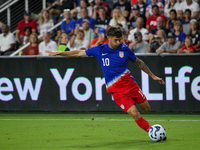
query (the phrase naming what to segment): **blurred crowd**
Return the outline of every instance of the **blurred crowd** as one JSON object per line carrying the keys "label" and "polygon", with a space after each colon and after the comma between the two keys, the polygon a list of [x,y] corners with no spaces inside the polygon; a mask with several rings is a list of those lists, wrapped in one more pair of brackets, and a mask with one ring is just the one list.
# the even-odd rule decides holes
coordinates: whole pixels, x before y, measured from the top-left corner
{"label": "blurred crowd", "polygon": [[[53,3],[54,4],[48,3],[48,9],[42,10],[37,20],[32,18],[32,13],[29,9],[24,12],[24,19],[20,21],[16,26],[16,31],[15,35],[10,32],[7,24],[0,23],[0,55],[9,55],[21,47],[25,47],[20,51],[18,55],[40,55],[47,56],[44,50],[60,51],[69,51],[82,49],[82,50],[105,43],[109,43],[106,37],[106,30],[111,26],[117,26],[121,27],[123,34],[121,41],[122,44],[127,44],[134,53],[155,53],[159,54],[164,53],[193,53],[200,52],[200,45],[199,0],[181,0],[183,1],[172,0],[113,0],[111,4],[103,0],[58,0]],[[53,27],[59,23],[62,23],[55,28]],[[27,47],[23,45],[28,45]]]}

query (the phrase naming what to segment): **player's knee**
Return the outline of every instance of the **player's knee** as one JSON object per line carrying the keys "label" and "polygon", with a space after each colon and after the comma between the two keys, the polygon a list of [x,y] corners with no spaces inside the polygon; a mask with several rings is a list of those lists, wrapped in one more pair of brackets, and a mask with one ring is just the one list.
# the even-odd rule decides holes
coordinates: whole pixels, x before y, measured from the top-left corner
{"label": "player's knee", "polygon": [[146,113],[151,111],[150,107],[148,106],[144,108],[143,111],[143,112],[147,112]]}
{"label": "player's knee", "polygon": [[128,113],[135,119],[141,118],[140,117],[140,113],[138,111],[130,110]]}

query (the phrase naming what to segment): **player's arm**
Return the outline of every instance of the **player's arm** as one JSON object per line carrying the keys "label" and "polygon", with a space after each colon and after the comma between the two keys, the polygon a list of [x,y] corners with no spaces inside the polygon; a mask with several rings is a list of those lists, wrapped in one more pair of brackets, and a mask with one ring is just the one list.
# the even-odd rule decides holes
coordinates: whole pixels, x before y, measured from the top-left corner
{"label": "player's arm", "polygon": [[62,52],[54,52],[50,50],[47,50],[44,52],[49,53],[49,56],[54,56],[58,55],[71,57],[75,57],[86,56],[85,50],[77,50]]}
{"label": "player's arm", "polygon": [[142,70],[149,75],[152,79],[157,81],[161,84],[165,84],[165,82],[161,79],[163,78],[160,78],[154,75],[142,60],[137,57],[135,62],[136,66]]}

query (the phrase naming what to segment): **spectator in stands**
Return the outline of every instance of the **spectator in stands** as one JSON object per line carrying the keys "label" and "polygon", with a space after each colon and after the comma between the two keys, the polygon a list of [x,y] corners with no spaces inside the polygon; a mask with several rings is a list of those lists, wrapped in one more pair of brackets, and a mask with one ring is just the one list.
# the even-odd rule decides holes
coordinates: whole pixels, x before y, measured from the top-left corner
{"label": "spectator in stands", "polygon": [[70,10],[69,9],[65,9],[64,12],[64,17],[66,20],[62,22],[61,27],[61,32],[64,32],[68,34],[68,36],[72,36],[74,34],[75,24],[76,26],[76,21],[75,20],[71,18]]}
{"label": "spectator in stands", "polygon": [[146,24],[146,28],[149,32],[150,30],[150,29],[158,27],[157,26],[156,20],[158,17],[162,17],[164,21],[165,24],[166,22],[167,21],[165,16],[164,15],[159,13],[159,7],[157,5],[153,5],[152,8],[153,15],[152,15],[147,18]]}
{"label": "spectator in stands", "polygon": [[80,0],[74,0],[74,8],[78,7],[79,5],[80,7]]}
{"label": "spectator in stands", "polygon": [[48,3],[49,8],[50,6],[50,11],[49,11],[51,15],[56,15],[58,17],[62,14],[64,9],[71,9],[69,10],[73,9],[74,5],[74,1],[72,0],[56,0],[56,5],[54,6],[50,3]]}
{"label": "spectator in stands", "polygon": [[8,25],[2,25],[2,33],[0,35],[0,55],[8,55],[12,53],[12,51],[13,53],[15,49],[15,45],[16,41],[14,35],[11,33],[10,33]]}
{"label": "spectator in stands", "polygon": [[184,16],[183,15],[186,9],[190,9],[191,11],[191,18],[193,19],[197,19],[199,16],[199,4],[194,1],[190,0],[186,0],[185,2],[180,3],[180,4],[177,10],[178,14],[178,18],[182,20],[183,18],[184,20]]}
{"label": "spectator in stands", "polygon": [[[90,28],[90,24],[89,20],[85,19],[84,21],[83,19],[83,24],[82,25],[84,33],[85,37],[84,35],[84,40],[90,41],[88,42],[91,43],[91,42],[96,36],[95,32],[91,29]],[[89,46],[90,48],[90,45]]]}
{"label": "spectator in stands", "polygon": [[170,18],[170,12],[172,9],[175,10],[179,7],[179,2],[178,4],[177,0],[169,0],[169,3],[165,5],[164,10],[164,14],[166,18]]}
{"label": "spectator in stands", "polygon": [[157,54],[160,54],[164,52],[171,53],[177,53],[177,52],[182,46],[182,45],[180,41],[176,41],[175,38],[175,34],[173,32],[169,32],[167,36],[167,41],[162,44],[156,51]]}
{"label": "spectator in stands", "polygon": [[159,9],[159,13],[162,14],[164,14],[164,7],[162,3],[160,2],[157,1],[159,0],[151,0],[151,4],[150,4],[147,6],[145,15],[146,17],[147,18],[152,15],[153,15],[153,11],[151,10],[154,8],[151,8],[155,5],[157,5]]}
{"label": "spectator in stands", "polygon": [[165,31],[165,32],[167,35],[169,31],[164,25],[164,21],[162,17],[158,17],[156,20],[156,24],[157,24],[156,28],[152,28],[149,33],[150,33],[150,37],[152,33],[152,35],[155,35],[157,31],[161,29]]}
{"label": "spectator in stands", "polygon": [[93,15],[92,16],[95,20],[99,15],[99,9],[100,7],[104,7],[105,8],[106,16],[110,17],[110,8],[108,3],[107,2],[103,2],[103,0],[95,0],[95,4],[93,8]]}
{"label": "spectator in stands", "polygon": [[122,28],[123,33],[122,31],[122,37],[121,42],[122,44],[126,44],[128,47],[130,44],[132,42],[127,39],[127,32]]}
{"label": "spectator in stands", "polygon": [[58,41],[58,45],[57,52],[62,52],[71,50],[67,47],[67,46],[69,39],[68,34],[64,33],[63,32],[60,36],[59,40]]}
{"label": "spectator in stands", "polygon": [[142,35],[140,31],[138,31],[134,33],[134,40],[129,46],[130,49],[135,53],[147,53],[148,43],[147,42],[143,40]]}
{"label": "spectator in stands", "polygon": [[174,22],[178,20],[177,17],[177,15],[176,10],[172,9],[170,11],[170,18],[167,20],[166,27],[169,31],[174,32]]}
{"label": "spectator in stands", "polygon": [[111,20],[110,17],[106,16],[106,11],[105,7],[100,6],[98,10],[99,16],[96,18],[95,23],[96,28],[97,27],[101,27],[107,30],[109,26],[110,20]]}
{"label": "spectator in stands", "polygon": [[142,35],[142,37],[144,41],[148,41],[148,37],[149,31],[147,29],[143,28],[144,21],[143,18],[139,18],[141,17],[137,18],[136,23],[136,28],[131,30],[130,29],[130,34],[128,36],[128,40],[132,42],[134,41],[134,33],[137,33],[135,32],[140,31]]}
{"label": "spectator in stands", "polygon": [[70,51],[75,50],[84,50],[88,48],[89,46],[89,42],[88,40],[84,40],[84,31],[79,29],[80,28],[75,28],[75,31],[71,39],[70,38],[70,43],[68,43],[68,47],[70,48]]}
{"label": "spectator in stands", "polygon": [[149,53],[155,53],[158,48],[165,42],[167,41],[166,34],[164,30],[158,30],[156,34],[156,36],[151,37],[151,40],[150,38],[149,43],[147,51]]}
{"label": "spectator in stands", "polygon": [[187,35],[189,34],[190,28],[191,13],[191,10],[190,9],[186,9],[184,13],[184,18],[185,19],[181,20],[183,28],[183,32]]}
{"label": "spectator in stands", "polygon": [[80,25],[81,28],[82,26],[83,19],[84,20],[86,19],[89,20],[90,24],[90,28],[93,29],[94,29],[95,23],[95,21],[92,17],[88,16],[88,13],[87,8],[81,8],[81,13],[80,11],[81,18],[77,20],[77,22],[76,23]]}
{"label": "spectator in stands", "polygon": [[24,45],[28,43],[29,41],[29,37],[32,32],[32,28],[30,26],[26,26],[25,28],[24,26],[24,31],[25,35],[23,39],[23,44],[21,45]]}
{"label": "spectator in stands", "polygon": [[24,12],[24,19],[19,22],[17,27],[16,34],[16,40],[21,44],[22,44],[23,38],[25,35],[24,31],[24,27],[29,26],[32,28],[32,32],[35,33],[36,33],[37,29],[37,24],[35,20],[31,19],[31,12],[28,10]]}
{"label": "spectator in stands", "polygon": [[183,46],[184,44],[185,38],[186,36],[184,32],[182,30],[182,23],[179,21],[175,21],[174,26],[174,31],[176,39],[176,41],[180,41],[182,44]]}
{"label": "spectator in stands", "polygon": [[0,23],[0,35],[2,32],[2,26],[4,25],[1,21]]}
{"label": "spectator in stands", "polygon": [[99,28],[98,31],[98,37],[92,40],[91,43],[91,47],[97,46],[97,45],[101,44],[108,43],[108,39],[106,39],[105,35],[106,37],[106,30],[103,28]]}
{"label": "spectator in stands", "polygon": [[38,55],[39,53],[39,52],[38,37],[36,33],[32,33],[29,38],[30,45],[25,48],[23,52],[23,55]]}
{"label": "spectator in stands", "polygon": [[189,35],[192,39],[193,44],[197,50],[198,49],[200,48],[200,30],[197,29],[198,22],[196,21],[198,20],[192,19],[190,22],[190,30],[191,28]]}
{"label": "spectator in stands", "polygon": [[179,49],[177,53],[196,53],[197,52],[195,46],[193,45],[192,38],[187,36],[185,39],[185,46],[184,46],[180,49]]}
{"label": "spectator in stands", "polygon": [[[136,22],[137,18],[141,17],[142,19],[143,17],[144,23],[145,26],[146,22],[146,18],[144,14],[140,14],[140,7],[136,4],[132,6],[132,12],[129,18],[130,22],[130,28],[131,30],[133,26],[134,29],[136,26]],[[145,27],[144,25],[143,27]]]}
{"label": "spectator in stands", "polygon": [[[48,30],[54,26],[53,19],[52,21],[51,16],[48,9],[43,9],[40,14],[39,19],[39,32],[41,36],[43,34],[43,30],[44,31]],[[51,32],[52,34],[52,31]]]}
{"label": "spectator in stands", "polygon": [[[122,13],[123,17],[126,17],[124,18],[128,21],[131,10],[131,6],[129,1],[127,0],[118,0],[118,2],[114,3],[113,7],[113,11],[117,8],[121,8],[120,9]],[[114,13],[111,14],[113,15]]]}
{"label": "spectator in stands", "polygon": [[113,11],[113,17],[110,21],[109,26],[115,26],[118,24],[116,23],[121,23],[123,27],[127,32],[128,28],[128,27],[126,19],[124,17],[120,8],[115,8]]}
{"label": "spectator in stands", "polygon": [[146,7],[149,5],[145,3],[144,0],[137,0],[137,3],[136,3],[140,8],[140,14],[143,14],[143,16],[146,12]]}
{"label": "spectator in stands", "polygon": [[75,8],[71,10],[71,14],[77,13],[77,17],[78,19],[81,18],[80,11],[82,10],[80,9],[84,7],[87,8],[88,12],[88,16],[92,16],[92,9],[94,9],[90,6],[88,1],[86,0],[80,0],[80,6],[76,7]]}
{"label": "spectator in stands", "polygon": [[94,7],[95,3],[94,0],[88,0],[88,1],[90,5],[90,6]]}
{"label": "spectator in stands", "polygon": [[50,32],[48,31],[44,31],[43,34],[43,38],[42,36],[43,40],[44,41],[39,44],[39,55],[48,56],[48,55],[49,54],[44,51],[49,50],[56,51],[57,50],[57,46],[56,42],[52,41],[50,38]]}

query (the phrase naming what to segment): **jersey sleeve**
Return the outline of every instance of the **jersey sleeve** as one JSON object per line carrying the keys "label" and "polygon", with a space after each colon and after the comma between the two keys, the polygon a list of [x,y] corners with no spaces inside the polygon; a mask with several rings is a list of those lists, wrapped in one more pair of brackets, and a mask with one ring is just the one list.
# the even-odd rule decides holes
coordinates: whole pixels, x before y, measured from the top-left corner
{"label": "jersey sleeve", "polygon": [[133,62],[135,62],[137,57],[136,56],[130,48],[128,48],[129,54],[129,59]]}
{"label": "jersey sleeve", "polygon": [[92,56],[96,57],[97,55],[98,46],[94,46],[94,47],[86,49],[85,51],[87,56]]}

